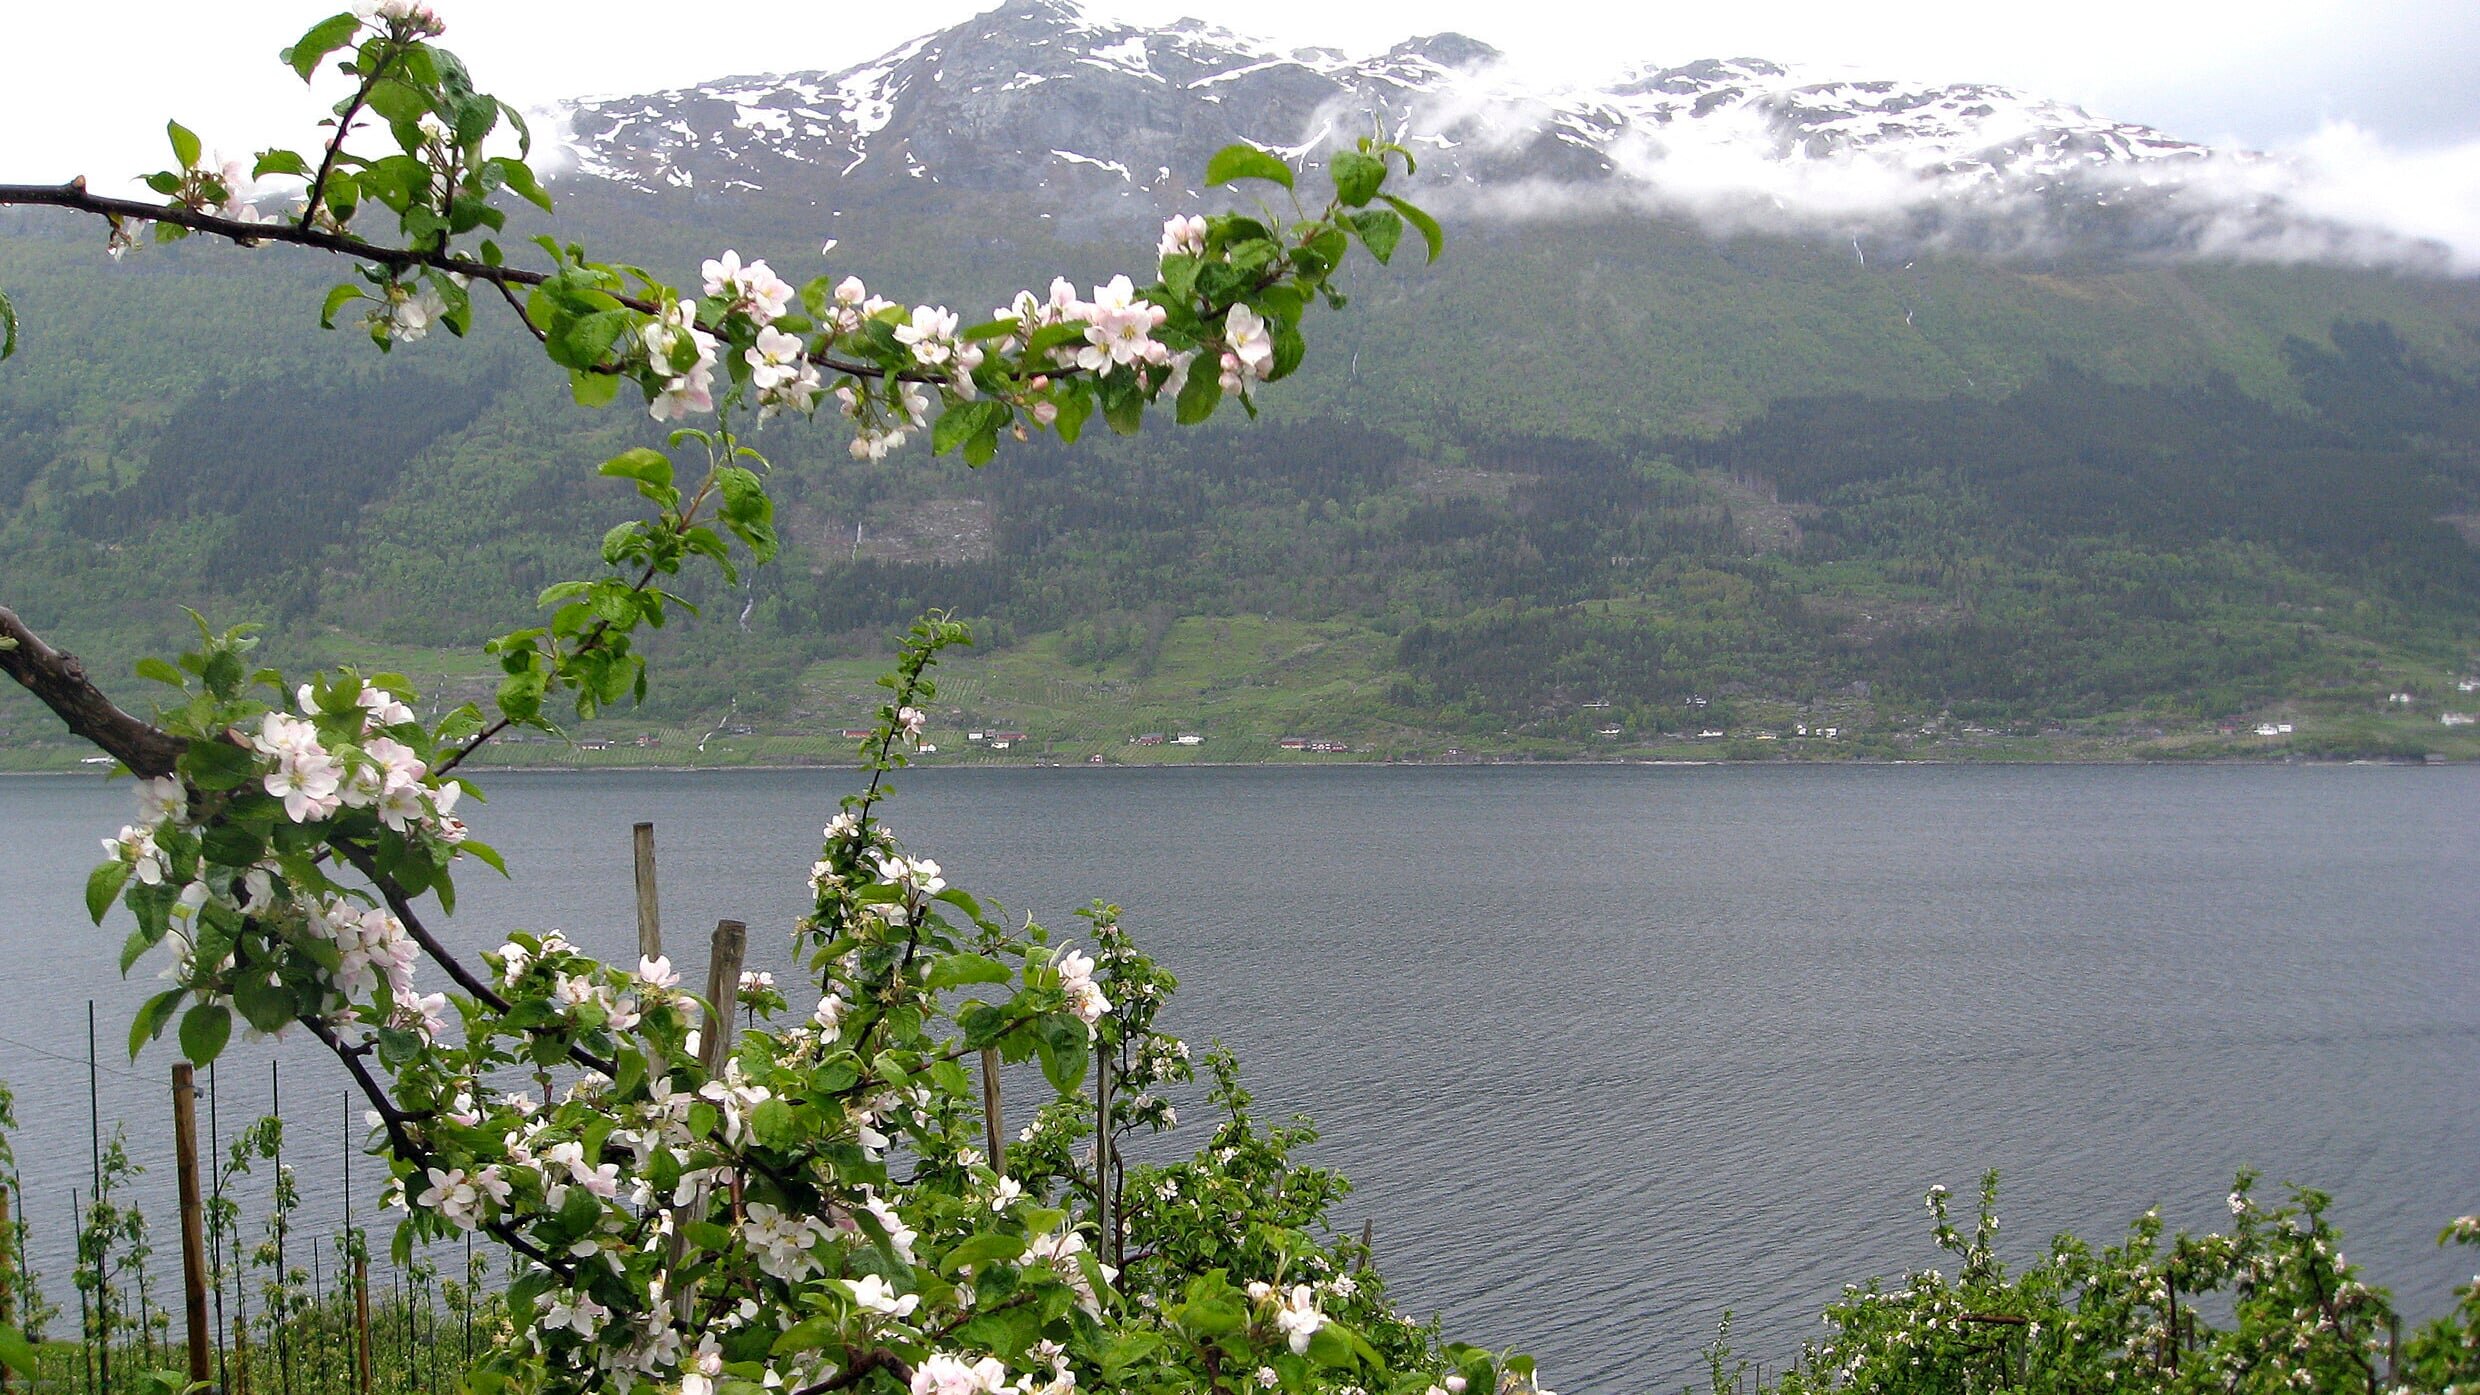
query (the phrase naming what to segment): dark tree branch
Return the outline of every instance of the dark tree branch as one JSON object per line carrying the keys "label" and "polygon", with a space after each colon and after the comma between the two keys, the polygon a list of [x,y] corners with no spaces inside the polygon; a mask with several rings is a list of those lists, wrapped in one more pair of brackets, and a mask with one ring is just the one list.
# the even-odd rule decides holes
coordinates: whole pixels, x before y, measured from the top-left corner
{"label": "dark tree branch", "polygon": [[912,1368],[899,1356],[888,1348],[880,1347],[858,1354],[846,1368],[827,1380],[796,1390],[792,1395],[826,1395],[853,1387],[874,1371],[885,1369],[901,1383],[909,1385],[913,1377]]}
{"label": "dark tree branch", "polygon": [[5,606],[0,606],[0,668],[57,714],[72,733],[88,741],[142,777],[172,775],[186,741],[122,710],[92,683],[76,656],[52,648]]}
{"label": "dark tree branch", "polygon": [[[380,872],[367,850],[340,840],[332,844],[372,885],[423,951],[447,973],[461,989],[496,1013],[507,1014],[510,1004],[450,950],[425,926],[395,878]],[[611,1079],[617,1079],[617,1063],[572,1044],[565,1048],[570,1061]]]}
{"label": "dark tree branch", "polygon": [[[392,1151],[415,1169],[428,1168],[436,1156],[418,1142],[404,1125],[410,1117],[398,1108],[370,1072],[363,1059],[364,1052],[344,1043],[327,1023],[314,1016],[298,1018],[320,1042],[328,1047],[345,1067],[361,1093],[379,1115]],[[538,1246],[505,1219],[486,1222],[484,1227],[525,1258],[565,1277],[573,1273],[573,1267]]]}

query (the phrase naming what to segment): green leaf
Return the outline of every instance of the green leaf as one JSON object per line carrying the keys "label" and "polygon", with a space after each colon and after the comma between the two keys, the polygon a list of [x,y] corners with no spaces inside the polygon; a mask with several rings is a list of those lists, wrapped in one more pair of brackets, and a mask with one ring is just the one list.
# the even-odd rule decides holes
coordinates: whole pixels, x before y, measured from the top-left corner
{"label": "green leaf", "polygon": [[591,408],[606,406],[616,399],[620,382],[616,375],[600,374],[582,369],[572,369],[571,376],[572,398],[578,405]]}
{"label": "green leaf", "polygon": [[1357,151],[1341,151],[1332,158],[1330,169],[1339,201],[1348,207],[1358,208],[1366,205],[1376,196],[1384,181],[1387,170],[1382,159]]}
{"label": "green leaf", "polygon": [[1176,400],[1175,419],[1181,425],[1192,425],[1204,422],[1214,414],[1221,404],[1224,397],[1219,374],[1212,363],[1201,360],[1191,365],[1190,373]]}
{"label": "green leaf", "polygon": [[1427,247],[1427,261],[1433,263],[1439,259],[1444,247],[1443,231],[1436,219],[1423,210],[1403,199],[1392,195],[1380,194],[1379,199],[1394,209],[1421,234]]}
{"label": "green leaf", "polygon": [[361,27],[361,21],[351,12],[334,15],[314,25],[293,45],[283,50],[279,56],[306,83],[310,81],[318,65],[327,55],[351,40]]}
{"label": "green leaf", "polygon": [[175,1010],[188,993],[187,988],[172,988],[156,995],[141,1008],[132,1023],[128,1041],[130,1057],[134,1060],[145,1044],[159,1036]]}
{"label": "green leaf", "polygon": [[196,168],[202,151],[200,138],[176,121],[168,121],[166,130],[178,165],[185,170]]}
{"label": "green leaf", "polygon": [[796,1141],[799,1126],[793,1109],[780,1098],[771,1098],[762,1102],[751,1112],[750,1127],[759,1142],[770,1147],[782,1147]]}
{"label": "green leaf", "polygon": [[151,656],[138,660],[134,666],[134,671],[137,676],[166,684],[177,689],[186,688],[186,681],[175,665],[157,657]]}
{"label": "green leaf", "polygon": [[16,352],[18,321],[12,304],[4,292],[0,292],[0,361],[4,361]]}
{"label": "green leaf", "polygon": [[838,1324],[832,1316],[821,1314],[796,1323],[775,1340],[770,1354],[778,1356],[822,1349],[838,1331]]}
{"label": "green leaf", "polygon": [[312,172],[304,158],[297,152],[286,149],[271,148],[259,154],[253,168],[253,178],[262,179],[272,175],[280,175],[307,178]]}
{"label": "green leaf", "polygon": [[1252,145],[1234,143],[1218,151],[1207,163],[1205,181],[1208,186],[1228,184],[1243,179],[1262,179],[1276,183],[1288,190],[1294,187],[1293,172],[1281,159]]}
{"label": "green leaf", "polygon": [[201,1002],[195,1005],[185,1014],[179,1030],[179,1039],[184,1054],[193,1064],[206,1065],[215,1060],[229,1040],[231,1029],[231,1012],[225,1005]]}
{"label": "green leaf", "polygon": [[86,905],[93,923],[100,926],[134,870],[129,863],[116,859],[97,865],[90,874],[85,891]]}
{"label": "green leaf", "polygon": [[649,448],[641,447],[629,450],[603,463],[598,472],[606,477],[626,478],[653,485],[658,488],[667,488],[673,483],[674,467],[669,458],[660,452]]}
{"label": "green leaf", "polygon": [[192,741],[181,757],[181,772],[189,782],[206,791],[219,791],[236,789],[247,783],[257,774],[258,758],[255,753],[223,741]]}
{"label": "green leaf", "polygon": [[161,933],[147,925],[142,924],[129,932],[120,951],[119,962],[120,971],[125,978],[129,971],[161,938]]}
{"label": "green leaf", "polygon": [[979,434],[994,429],[994,423],[1003,422],[1011,415],[1006,403],[988,399],[956,405],[938,418],[932,429],[933,454],[945,454]]}
{"label": "green leaf", "polygon": [[356,300],[364,298],[364,294],[358,287],[351,284],[339,284],[330,290],[322,306],[320,322],[322,328],[333,329],[336,314],[345,306]]}
{"label": "green leaf", "polygon": [[499,172],[506,186],[547,213],[553,210],[552,199],[538,181],[537,176],[524,161],[506,157],[500,157],[489,162],[489,167]]}
{"label": "green leaf", "polygon": [[971,984],[1008,982],[1012,977],[1011,971],[999,961],[977,953],[959,952],[944,957],[933,966],[928,978],[928,987],[934,990]]}
{"label": "green leaf", "polygon": [[1026,1249],[1026,1242],[1023,1236],[1001,1232],[985,1232],[965,1240],[941,1259],[938,1268],[942,1275],[952,1278],[969,1266],[982,1266],[992,1263],[1013,1263],[1022,1257]]}
{"label": "green leaf", "polygon": [[234,991],[234,1002],[245,1021],[261,1032],[275,1032],[293,1019],[293,994],[279,983],[268,983],[264,967],[243,970]]}
{"label": "green leaf", "polygon": [[1364,244],[1381,264],[1389,262],[1404,230],[1404,220],[1392,211],[1381,209],[1351,214],[1350,221]]}

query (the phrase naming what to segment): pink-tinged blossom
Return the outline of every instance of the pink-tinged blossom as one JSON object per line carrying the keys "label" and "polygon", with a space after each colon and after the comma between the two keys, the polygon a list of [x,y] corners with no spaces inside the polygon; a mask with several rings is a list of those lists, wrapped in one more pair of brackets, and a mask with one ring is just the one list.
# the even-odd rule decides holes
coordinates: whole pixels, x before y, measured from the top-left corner
{"label": "pink-tinged blossom", "polygon": [[713,1395],[716,1380],[722,1373],[723,1362],[716,1337],[710,1333],[701,1337],[698,1348],[682,1374],[680,1383],[681,1395]]}
{"label": "pink-tinged blossom", "polygon": [[366,685],[356,697],[356,705],[365,710],[365,728],[389,727],[415,721],[415,714],[411,708],[385,689]]}
{"label": "pink-tinged blossom", "polygon": [[701,268],[704,294],[728,301],[726,313],[739,310],[763,326],[784,315],[795,295],[794,287],[775,274],[763,259],[742,265],[736,251],[728,250],[720,258],[703,261]]}
{"label": "pink-tinged blossom", "polygon": [[641,957],[635,976],[640,983],[650,990],[661,992],[677,987],[681,980],[667,955],[651,957]]}
{"label": "pink-tinged blossom", "polygon": [[813,1013],[813,1020],[820,1029],[830,1037],[840,1034],[842,1016],[851,1006],[839,995],[830,993],[821,999]]}
{"label": "pink-tinged blossom", "polygon": [[1199,255],[1204,251],[1207,231],[1206,221],[1202,216],[1185,215],[1171,217],[1164,225],[1158,249],[1160,256],[1167,258],[1174,255]]}
{"label": "pink-tinged blossom", "polygon": [[945,1353],[934,1353],[915,1368],[910,1387],[912,1395],[1007,1395],[1012,1390],[1004,1366],[993,1356],[969,1363],[962,1357]]}
{"label": "pink-tinged blossom", "polygon": [[1233,305],[1227,315],[1225,325],[1226,350],[1220,357],[1221,386],[1226,395],[1236,395],[1252,384],[1263,380],[1272,367],[1273,345],[1264,320],[1246,305]]}
{"label": "pink-tinged blossom", "polygon": [[919,742],[926,725],[926,713],[917,707],[907,706],[900,709],[896,715],[898,737],[907,742]]}
{"label": "pink-tinged blossom", "polygon": [[1087,344],[1076,352],[1075,364],[1086,371],[1106,373],[1121,366],[1143,363],[1158,364],[1167,361],[1169,350],[1150,336],[1165,320],[1168,313],[1160,306],[1138,299],[1129,278],[1122,274],[1095,290],[1086,332]]}
{"label": "pink-tinged blossom", "polygon": [[1094,963],[1091,957],[1077,951],[1068,951],[1057,962],[1062,988],[1075,1015],[1091,1027],[1111,1010],[1111,1003],[1093,979]]}
{"label": "pink-tinged blossom", "polygon": [[425,1172],[430,1185],[415,1197],[416,1204],[435,1211],[461,1229],[473,1230],[482,1220],[481,1195],[463,1170],[431,1168]]}

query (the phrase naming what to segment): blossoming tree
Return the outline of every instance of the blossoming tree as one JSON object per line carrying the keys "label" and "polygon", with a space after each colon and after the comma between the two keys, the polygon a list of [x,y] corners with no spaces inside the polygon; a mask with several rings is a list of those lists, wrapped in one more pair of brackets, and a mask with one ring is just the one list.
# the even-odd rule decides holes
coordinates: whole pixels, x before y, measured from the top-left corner
{"label": "blossoming tree", "polygon": [[[315,1036],[363,1095],[403,1213],[397,1249],[466,1231],[492,1236],[515,1257],[510,1329],[473,1377],[477,1391],[666,1388],[690,1395],[883,1389],[1059,1395],[1072,1389],[1498,1389],[1530,1385],[1530,1363],[1453,1345],[1394,1315],[1364,1255],[1322,1226],[1341,1180],[1293,1161],[1301,1130],[1257,1128],[1230,1060],[1212,1062],[1220,1127],[1192,1162],[1131,1171],[1117,1137],[1174,1122],[1164,1086],[1193,1078],[1187,1048],[1152,1025],[1173,979],[1133,947],[1107,905],[1089,912],[1090,952],[1005,921],[891,836],[880,803],[920,732],[937,653],[964,633],[937,615],[912,628],[862,759],[868,782],[826,826],[797,943],[811,976],[797,1003],[753,980],[751,1029],[733,1034],[734,1006],[690,995],[666,958],[608,966],[555,934],[516,933],[471,963],[435,933],[470,862],[506,870],[458,816],[476,788],[463,768],[493,737],[643,695],[648,669],[633,640],[683,607],[668,587],[689,568],[763,565],[777,550],[763,461],[744,438],[751,421],[824,415],[845,423],[854,456],[877,459],[917,435],[975,465],[1038,431],[1073,441],[1094,418],[1127,433],[1160,408],[1192,424],[1292,373],[1306,352],[1300,326],[1356,245],[1387,262],[1409,230],[1438,255],[1438,225],[1384,187],[1408,153],[1370,140],[1329,159],[1330,193],[1304,204],[1290,165],[1246,145],[1213,157],[1208,184],[1270,184],[1287,209],[1172,218],[1144,283],[1122,274],[1087,294],[1061,279],[974,322],[942,305],[897,306],[853,278],[796,285],[726,249],[686,288],[550,237],[502,246],[513,199],[549,208],[518,113],[474,85],[428,5],[385,0],[317,23],[282,58],[300,79],[340,85],[321,145],[214,164],[188,129],[169,126],[174,165],[147,178],[160,203],[69,186],[0,186],[0,204],[51,206],[103,219],[113,252],[188,236],[343,253],[358,270],[325,298],[322,324],[358,324],[380,349],[474,329],[495,298],[593,407],[632,395],[671,436],[600,466],[634,484],[645,508],[604,536],[600,571],[545,590],[543,620],[490,642],[504,674],[493,703],[423,722],[401,676],[337,671],[298,681],[252,663],[249,631],[201,629],[195,651],[138,667],[164,689],[152,720],[123,711],[77,664],[0,607],[0,667],[139,779],[139,818],[108,841],[85,898],[98,924],[126,908],[125,968],[167,954],[170,984],[130,1024],[132,1052],[169,1031],[192,1061],[216,1059],[235,1032]],[[1053,1099],[1006,1138],[969,1077],[973,1061],[1038,1062]],[[0,292],[0,358],[16,350],[16,316]],[[0,1363],[23,1354],[18,1334],[0,1332]]]}

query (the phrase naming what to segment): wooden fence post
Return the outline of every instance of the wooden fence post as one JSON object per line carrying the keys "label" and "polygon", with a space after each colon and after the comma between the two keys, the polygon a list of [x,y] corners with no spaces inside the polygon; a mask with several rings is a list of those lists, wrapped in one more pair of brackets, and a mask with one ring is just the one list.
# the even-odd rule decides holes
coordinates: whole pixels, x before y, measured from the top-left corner
{"label": "wooden fence post", "polygon": [[636,903],[639,945],[642,958],[649,959],[662,957],[662,951],[653,822],[637,822],[633,828],[633,839]]}
{"label": "wooden fence post", "polygon": [[707,987],[708,1012],[702,1024],[700,1061],[708,1076],[719,1074],[728,1055],[740,975],[746,947],[746,928],[743,922],[728,919],[719,921],[712,936]]}
{"label": "wooden fence post", "polygon": [[194,1068],[185,1060],[172,1067],[172,1087],[175,1122],[176,1163],[189,1381],[194,1385],[208,1382],[212,1374],[206,1283],[207,1266],[196,1124]]}
{"label": "wooden fence post", "polygon": [[1097,1123],[1095,1150],[1096,1213],[1098,1233],[1097,1257],[1108,1263],[1118,1265],[1118,1219],[1111,1174],[1111,1122],[1112,1112],[1110,1051],[1103,1049],[1094,1052]]}
{"label": "wooden fence post", "polygon": [[988,1160],[993,1173],[1005,1174],[1001,1089],[999,1077],[1000,1055],[996,1048],[986,1047],[980,1051]]}

